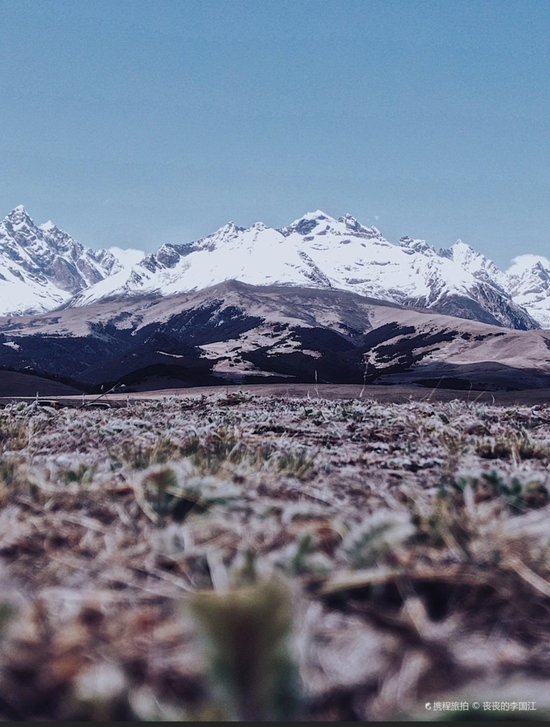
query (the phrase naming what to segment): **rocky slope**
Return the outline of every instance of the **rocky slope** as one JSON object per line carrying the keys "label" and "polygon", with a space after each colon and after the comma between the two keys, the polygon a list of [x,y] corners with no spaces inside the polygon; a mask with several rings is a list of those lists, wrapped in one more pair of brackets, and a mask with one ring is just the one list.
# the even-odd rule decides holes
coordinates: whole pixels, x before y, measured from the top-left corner
{"label": "rocky slope", "polygon": [[542,256],[526,254],[516,258],[508,271],[508,290],[517,304],[529,311],[531,316],[536,319],[543,328],[550,328],[550,260]]}
{"label": "rocky slope", "polygon": [[0,224],[0,314],[49,311],[70,300],[77,293],[90,288],[103,279],[123,270],[128,261],[123,251],[99,250],[88,249],[50,222],[37,226],[23,207],[19,205]]}

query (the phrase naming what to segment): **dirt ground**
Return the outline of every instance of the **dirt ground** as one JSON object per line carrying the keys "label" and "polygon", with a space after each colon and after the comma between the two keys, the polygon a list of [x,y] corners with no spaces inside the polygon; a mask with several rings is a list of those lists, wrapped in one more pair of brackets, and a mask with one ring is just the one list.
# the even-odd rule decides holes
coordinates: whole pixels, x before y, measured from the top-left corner
{"label": "dirt ground", "polygon": [[436,401],[447,392],[420,391],[422,398],[387,402],[392,387],[320,387],[232,388],[108,396],[122,405],[106,409],[45,406],[35,401],[6,404],[0,411],[0,714],[5,719],[162,720],[203,719],[421,720],[463,715],[501,718],[505,709],[540,718],[550,709],[550,494],[550,406],[544,402],[494,404],[476,397]]}
{"label": "dirt ground", "polygon": [[[57,400],[61,403],[79,406],[83,403],[95,401],[108,402],[124,405],[129,401],[140,401],[157,400],[167,398],[193,398],[223,393],[232,395],[240,392],[265,397],[312,398],[321,398],[329,400],[354,399],[361,401],[371,400],[383,403],[405,403],[410,401],[447,402],[455,400],[474,403],[488,403],[506,406],[513,405],[523,405],[530,406],[550,402],[550,389],[538,389],[515,391],[493,391],[463,390],[400,385],[383,385],[305,384],[255,384],[162,389],[128,393],[123,392],[100,395],[77,394],[63,384],[56,384],[57,388],[52,389],[45,398]],[[32,400],[36,398],[36,377],[26,377],[22,389],[19,381],[15,382],[5,378],[9,372],[1,372],[0,381],[0,406],[17,401]]]}

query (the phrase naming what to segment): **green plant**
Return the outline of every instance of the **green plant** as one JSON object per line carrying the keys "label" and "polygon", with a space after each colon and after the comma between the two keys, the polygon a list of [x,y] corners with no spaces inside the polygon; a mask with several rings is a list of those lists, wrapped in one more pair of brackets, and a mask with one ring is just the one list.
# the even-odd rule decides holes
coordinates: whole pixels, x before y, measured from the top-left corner
{"label": "green plant", "polygon": [[367,517],[358,525],[352,528],[342,544],[342,549],[349,564],[354,568],[368,567],[375,564],[388,555],[398,546],[414,533],[414,529],[409,513],[381,510]]}
{"label": "green plant", "polygon": [[501,473],[495,470],[487,472],[483,472],[479,477],[459,478],[454,482],[454,489],[459,492],[464,492],[466,487],[471,487],[476,501],[492,500],[496,499],[502,501],[510,512],[517,514],[529,509],[542,508],[550,502],[550,495],[546,486],[538,480],[531,480],[523,481],[514,476],[508,479]]}
{"label": "green plant", "polygon": [[207,638],[209,664],[215,692],[228,719],[244,721],[287,720],[296,717],[299,703],[297,670],[290,653],[290,641],[292,622],[292,609],[290,592],[278,579],[263,582],[230,590],[224,593],[199,593],[192,599],[192,609]]}

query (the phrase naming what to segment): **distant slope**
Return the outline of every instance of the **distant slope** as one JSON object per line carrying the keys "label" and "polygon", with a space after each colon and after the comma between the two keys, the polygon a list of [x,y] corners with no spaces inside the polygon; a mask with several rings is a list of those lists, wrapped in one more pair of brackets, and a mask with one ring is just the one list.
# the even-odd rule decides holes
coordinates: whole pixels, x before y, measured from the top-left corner
{"label": "distant slope", "polygon": [[10,371],[0,370],[0,397],[32,397],[38,395],[39,397],[80,395],[82,390],[51,379],[47,379],[42,377],[18,372]]}
{"label": "distant slope", "polygon": [[0,367],[63,377],[81,387],[95,390],[118,383],[142,389],[223,383],[286,382],[350,383],[399,381],[432,385],[440,378],[455,388],[487,388],[516,389],[542,387],[550,385],[550,332],[514,330],[393,305],[340,290],[255,286],[229,282],[195,293],[107,302],[40,315],[0,319]]}

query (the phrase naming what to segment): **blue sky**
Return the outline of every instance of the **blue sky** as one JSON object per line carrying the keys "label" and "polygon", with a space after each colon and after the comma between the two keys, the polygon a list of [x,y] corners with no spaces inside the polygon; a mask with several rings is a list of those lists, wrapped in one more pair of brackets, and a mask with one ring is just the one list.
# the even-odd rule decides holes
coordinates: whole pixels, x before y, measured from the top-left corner
{"label": "blue sky", "polygon": [[50,218],[90,247],[118,245],[153,251],[165,242],[185,242],[210,233],[231,219],[243,227],[260,220],[279,227],[317,207],[336,217],[349,212],[364,223],[377,225],[392,242],[404,235],[423,238],[436,247],[449,246],[459,237],[504,266],[516,255],[527,252],[550,255],[550,2],[544,0],[275,0],[0,0],[2,39],[0,46],[0,216],[22,202],[38,223]]}

